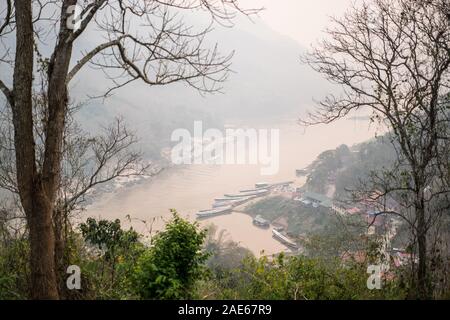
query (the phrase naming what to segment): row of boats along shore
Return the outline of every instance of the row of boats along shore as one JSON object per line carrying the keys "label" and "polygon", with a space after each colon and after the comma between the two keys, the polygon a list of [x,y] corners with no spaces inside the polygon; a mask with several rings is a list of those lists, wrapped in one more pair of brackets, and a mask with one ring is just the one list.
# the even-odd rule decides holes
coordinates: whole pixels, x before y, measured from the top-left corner
{"label": "row of boats along shore", "polygon": [[[224,196],[219,198],[215,198],[211,208],[197,212],[197,219],[203,219],[226,214],[231,214],[235,208],[259,197],[262,197],[269,194],[274,189],[282,187],[289,187],[294,181],[286,181],[288,182],[272,183],[256,183],[254,189],[250,189],[242,190],[235,194],[224,194]],[[297,244],[282,233],[282,228],[276,228],[274,227],[272,231],[273,237],[290,248],[293,249],[298,249]],[[270,228],[270,222],[258,215],[253,220],[254,225],[264,228]]]}

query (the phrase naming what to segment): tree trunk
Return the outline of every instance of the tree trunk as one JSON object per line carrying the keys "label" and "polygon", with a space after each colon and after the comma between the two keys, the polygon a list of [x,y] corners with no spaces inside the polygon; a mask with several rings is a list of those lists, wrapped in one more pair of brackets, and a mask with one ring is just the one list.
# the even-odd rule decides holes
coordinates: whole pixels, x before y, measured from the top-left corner
{"label": "tree trunk", "polygon": [[55,229],[52,230],[55,243],[53,261],[56,274],[56,282],[59,288],[59,295],[65,298],[66,294],[64,278],[65,272],[64,254],[65,244],[64,238],[65,214],[55,205],[61,174],[61,166],[64,130],[68,103],[67,76],[71,58],[73,43],[69,39],[73,31],[67,28],[68,10],[69,7],[76,4],[77,0],[68,0],[63,3],[61,10],[61,18],[59,35],[57,44],[50,60],[48,72],[48,117],[46,122],[45,137],[45,148],[43,165],[42,170],[42,177],[44,189],[49,201],[52,205],[51,210],[51,214],[54,218],[53,225]]}
{"label": "tree trunk", "polygon": [[65,251],[66,243],[65,239],[66,235],[65,225],[65,221],[62,210],[57,207],[54,210],[53,219],[53,223],[55,242],[55,256],[54,254],[55,262],[55,268],[58,285],[59,295],[61,299],[66,299],[66,293],[65,280],[67,264],[66,263]]}
{"label": "tree trunk", "polygon": [[13,117],[17,178],[20,200],[26,214],[29,232],[30,250],[31,285],[31,299],[58,299],[58,295],[54,265],[54,239],[51,220],[52,212],[52,203],[45,192],[41,178],[36,167],[35,145],[33,132],[32,91],[34,56],[34,40],[32,19],[32,0],[15,0],[16,36],[16,52],[13,85],[13,102],[11,106]]}
{"label": "tree trunk", "polygon": [[31,280],[32,284],[31,299],[59,299],[55,269],[54,253],[55,247],[55,240],[53,230],[52,218],[53,206],[48,200],[44,192],[41,187],[37,187],[33,196],[33,207],[28,219],[30,243],[31,247]]}
{"label": "tree trunk", "polygon": [[418,222],[418,234],[417,238],[418,248],[418,262],[417,281],[418,299],[429,299],[429,294],[427,276],[427,235],[425,223],[425,217],[423,205],[419,205],[416,209]]}

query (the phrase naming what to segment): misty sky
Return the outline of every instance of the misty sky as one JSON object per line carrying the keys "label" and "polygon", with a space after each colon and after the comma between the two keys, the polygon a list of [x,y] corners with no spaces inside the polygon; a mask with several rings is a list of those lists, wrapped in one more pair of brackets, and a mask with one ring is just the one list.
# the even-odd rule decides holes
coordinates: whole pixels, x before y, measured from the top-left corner
{"label": "misty sky", "polygon": [[353,1],[349,0],[243,0],[242,5],[246,6],[259,7],[263,6],[267,9],[259,15],[273,29],[296,40],[305,46],[308,46],[319,38],[323,37],[323,31],[329,22],[329,16],[340,16],[347,10]]}

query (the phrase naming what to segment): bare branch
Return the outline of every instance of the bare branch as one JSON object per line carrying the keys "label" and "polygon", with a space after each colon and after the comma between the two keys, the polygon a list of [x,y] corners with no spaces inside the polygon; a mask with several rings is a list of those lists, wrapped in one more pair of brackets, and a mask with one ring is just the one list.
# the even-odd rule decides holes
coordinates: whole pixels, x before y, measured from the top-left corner
{"label": "bare branch", "polygon": [[11,24],[13,17],[13,7],[12,0],[3,0],[6,1],[6,10],[5,17],[3,23],[0,24],[0,36],[2,36],[7,27]]}
{"label": "bare branch", "polygon": [[8,102],[11,106],[14,104],[14,101],[12,92],[5,84],[1,79],[0,81],[0,89],[5,96]]}
{"label": "bare branch", "polygon": [[119,44],[120,39],[112,41],[100,45],[96,47],[96,48],[89,52],[79,61],[77,63],[71,70],[68,75],[67,78],[66,82],[69,83],[76,74],[78,72],[92,59],[99,53],[104,50],[115,45]]}

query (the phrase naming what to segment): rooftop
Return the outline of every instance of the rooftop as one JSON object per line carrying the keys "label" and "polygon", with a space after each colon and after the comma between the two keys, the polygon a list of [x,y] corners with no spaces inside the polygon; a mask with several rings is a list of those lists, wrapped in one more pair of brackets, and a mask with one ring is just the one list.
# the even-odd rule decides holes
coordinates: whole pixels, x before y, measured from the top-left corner
{"label": "rooftop", "polygon": [[318,202],[323,206],[328,208],[332,206],[332,200],[326,196],[324,195],[313,192],[308,191],[306,192],[305,192],[303,196],[304,198],[308,198]]}

